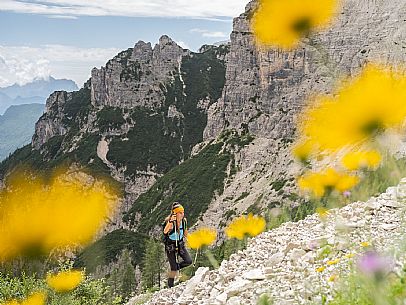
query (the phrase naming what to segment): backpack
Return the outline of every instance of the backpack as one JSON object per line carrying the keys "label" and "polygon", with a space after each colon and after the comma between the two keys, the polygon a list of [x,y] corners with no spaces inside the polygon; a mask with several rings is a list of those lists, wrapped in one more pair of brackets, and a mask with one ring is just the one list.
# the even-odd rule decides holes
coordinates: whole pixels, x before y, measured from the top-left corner
{"label": "backpack", "polygon": [[[163,233],[164,229],[166,225],[166,224],[165,220],[162,224],[162,231],[161,242],[165,244],[167,244],[169,241],[169,236],[171,232],[171,231],[166,234]],[[187,229],[187,220],[188,219],[184,218],[182,219],[183,229],[185,232]]]}

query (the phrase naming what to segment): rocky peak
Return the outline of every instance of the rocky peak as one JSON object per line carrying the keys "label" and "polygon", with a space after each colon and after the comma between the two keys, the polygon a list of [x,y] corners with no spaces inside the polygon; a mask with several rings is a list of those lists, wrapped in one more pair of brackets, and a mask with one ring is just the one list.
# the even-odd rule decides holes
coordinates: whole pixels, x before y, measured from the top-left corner
{"label": "rocky peak", "polygon": [[92,71],[91,88],[92,104],[98,107],[110,106],[124,108],[133,108],[139,106],[149,108],[156,108],[161,106],[164,101],[164,95],[160,87],[162,83],[166,83],[171,81],[175,70],[179,72],[182,57],[190,53],[183,49],[167,36],[163,36],[159,39],[159,43],[152,49],[150,43],[146,43],[142,41],[137,42],[132,50],[130,49],[121,53],[107,63],[106,66],[99,69],[94,68]]}
{"label": "rocky peak", "polygon": [[67,127],[63,123],[64,114],[63,109],[67,101],[72,98],[72,94],[64,91],[56,91],[50,95],[46,102],[46,110],[44,114],[38,121],[35,126],[35,131],[34,135],[32,139],[32,144],[33,148],[38,149],[46,142],[51,138],[58,135],[64,135],[67,131]]}
{"label": "rocky peak", "polygon": [[356,74],[367,61],[389,62],[395,64],[406,61],[406,55],[401,42],[406,36],[405,10],[398,9],[405,6],[402,0],[388,1],[363,0],[361,1],[348,0],[343,3],[341,12],[331,27],[307,40],[294,50],[267,49],[257,45],[250,27],[250,22],[258,2],[252,0],[246,7],[246,11],[238,17],[234,19],[230,50],[227,57],[226,83],[223,90],[222,98],[209,109],[209,118],[205,133],[205,139],[216,137],[223,128],[233,128],[266,138],[291,138],[294,133],[294,119],[308,97],[312,94],[330,92],[336,79]]}
{"label": "rocky peak", "polygon": [[135,61],[138,61],[142,63],[146,63],[151,60],[153,51],[150,42],[146,43],[143,41],[138,41],[133,48],[132,57]]}

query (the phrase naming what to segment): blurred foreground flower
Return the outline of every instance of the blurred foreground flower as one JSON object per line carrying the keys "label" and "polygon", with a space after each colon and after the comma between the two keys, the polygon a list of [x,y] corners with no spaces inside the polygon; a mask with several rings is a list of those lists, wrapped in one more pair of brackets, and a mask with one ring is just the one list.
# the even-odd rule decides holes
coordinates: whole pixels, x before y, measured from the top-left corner
{"label": "blurred foreground flower", "polygon": [[206,228],[202,228],[192,233],[188,234],[187,238],[187,242],[190,248],[194,249],[198,249],[204,246],[209,246],[213,244],[215,242],[217,235],[216,231],[214,229]]}
{"label": "blurred foreground flower", "polygon": [[333,282],[337,280],[338,276],[336,274],[332,274],[328,279],[328,282]]}
{"label": "blurred foreground flower", "polygon": [[231,222],[229,226],[226,229],[226,235],[230,238],[234,238],[242,240],[247,235],[251,236],[255,236],[259,234],[265,230],[266,223],[264,219],[258,216],[253,216],[251,213],[247,216],[241,216]]}
{"label": "blurred foreground flower", "polygon": [[342,164],[349,170],[356,170],[364,168],[372,169],[376,169],[379,165],[381,162],[382,156],[378,153],[380,152],[375,151],[371,150],[373,151],[363,151],[351,152],[345,155],[342,159]]}
{"label": "blurred foreground flower", "polygon": [[83,272],[81,271],[65,271],[54,275],[50,274],[47,275],[46,279],[48,286],[49,286],[57,292],[61,293],[70,291],[74,289],[83,281],[84,277]]}
{"label": "blurred foreground flower", "polygon": [[18,256],[36,257],[49,254],[52,250],[86,245],[93,239],[115,207],[116,201],[112,191],[105,185],[95,182],[90,187],[80,178],[64,175],[57,176],[48,184],[38,178],[31,178],[26,174],[15,174],[9,180],[6,190],[0,193],[0,261],[12,259]]}
{"label": "blurred foreground flower", "polygon": [[334,265],[340,262],[340,259],[337,258],[337,259],[327,261],[326,264],[329,266]]}
{"label": "blurred foreground flower", "polygon": [[322,220],[325,220],[328,216],[329,212],[327,208],[322,207],[318,207],[317,209],[316,207],[316,212]]}
{"label": "blurred foreground flower", "polygon": [[305,175],[299,178],[298,183],[299,187],[304,191],[310,192],[316,197],[323,197],[327,193],[334,190],[341,192],[347,191],[359,183],[359,178],[355,176],[340,173],[335,170],[331,168],[329,168],[321,172],[312,172]]}
{"label": "blurred foreground flower", "polygon": [[9,301],[5,303],[2,303],[2,305],[45,305],[46,297],[47,296],[43,293],[41,292],[37,292],[33,294],[26,299],[21,302],[19,302],[15,300]]}
{"label": "blurred foreground flower", "polygon": [[320,273],[321,272],[322,272],[327,268],[324,266],[322,266],[315,269],[315,270]]}
{"label": "blurred foreground flower", "polygon": [[302,112],[300,123],[298,127],[300,136],[299,143],[312,143],[312,149],[306,148],[312,152],[319,151],[336,152],[348,146],[363,144],[373,140],[384,131],[391,129],[400,129],[406,117],[406,72],[395,72],[384,66],[369,64],[357,78],[349,81],[331,96],[324,96],[318,99]]}
{"label": "blurred foreground flower", "polygon": [[252,27],[255,35],[261,44],[287,49],[291,49],[295,47],[303,36],[307,36],[313,31],[324,27],[330,23],[338,8],[338,0],[322,0],[318,1],[308,0],[261,0],[257,10],[252,21]]}
{"label": "blurred foreground flower", "polygon": [[393,259],[389,257],[385,257],[380,255],[374,251],[369,251],[359,258],[357,265],[360,271],[364,274],[368,276],[373,276],[377,281],[382,280],[384,276],[394,269],[395,264]]}
{"label": "blurred foreground flower", "polygon": [[344,256],[349,259],[350,259],[354,257],[356,255],[353,253],[349,253]]}

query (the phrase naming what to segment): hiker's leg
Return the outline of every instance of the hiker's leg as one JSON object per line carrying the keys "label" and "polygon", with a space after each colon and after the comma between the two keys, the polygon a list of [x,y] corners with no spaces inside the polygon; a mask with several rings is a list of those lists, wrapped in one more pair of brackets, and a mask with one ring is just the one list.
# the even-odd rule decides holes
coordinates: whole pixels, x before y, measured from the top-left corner
{"label": "hiker's leg", "polygon": [[188,266],[192,264],[192,260],[183,242],[179,247],[179,255],[182,259],[183,261],[179,263],[179,265],[180,269],[181,269]]}
{"label": "hiker's leg", "polygon": [[172,249],[166,249],[166,253],[170,266],[170,271],[168,274],[168,286],[169,288],[174,286],[174,279],[176,276],[178,268],[178,265],[176,259],[176,252],[174,246],[172,251]]}

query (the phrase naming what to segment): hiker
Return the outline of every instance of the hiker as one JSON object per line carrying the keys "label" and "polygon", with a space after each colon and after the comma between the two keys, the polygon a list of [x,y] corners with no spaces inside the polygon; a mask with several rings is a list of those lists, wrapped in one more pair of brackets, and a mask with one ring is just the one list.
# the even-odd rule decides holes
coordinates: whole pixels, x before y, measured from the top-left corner
{"label": "hiker", "polygon": [[[174,281],[177,271],[192,264],[192,260],[185,246],[184,237],[188,236],[187,235],[187,222],[184,216],[184,209],[182,205],[177,202],[173,202],[172,209],[171,213],[165,220],[163,232],[165,237],[165,249],[168,259],[170,266],[170,271],[168,275],[168,286],[169,288],[174,286]],[[179,262],[179,257],[181,257],[183,261]]]}

